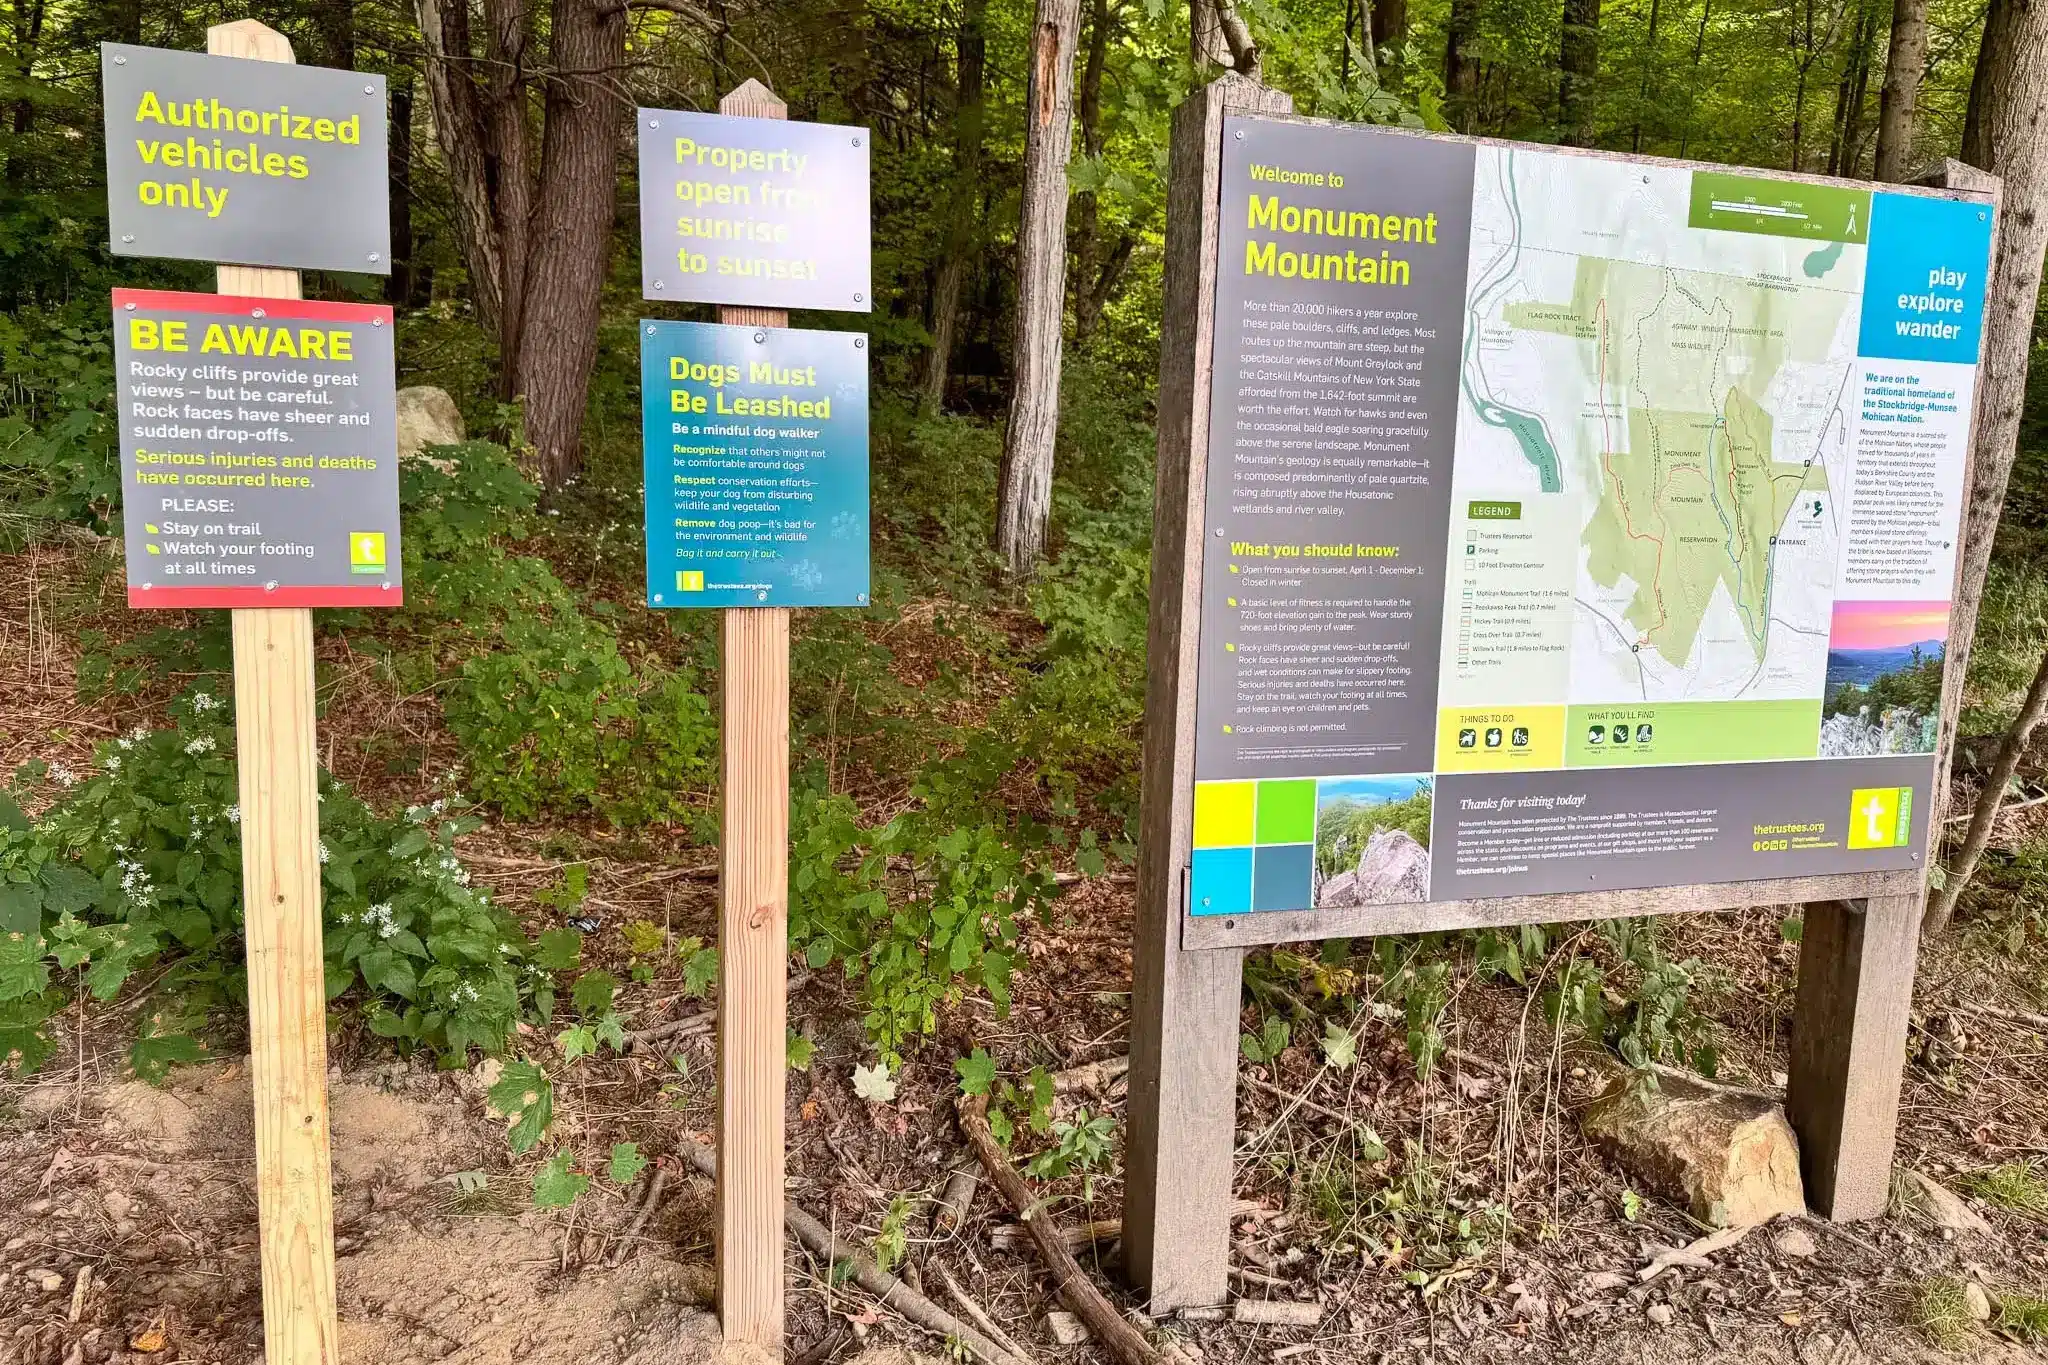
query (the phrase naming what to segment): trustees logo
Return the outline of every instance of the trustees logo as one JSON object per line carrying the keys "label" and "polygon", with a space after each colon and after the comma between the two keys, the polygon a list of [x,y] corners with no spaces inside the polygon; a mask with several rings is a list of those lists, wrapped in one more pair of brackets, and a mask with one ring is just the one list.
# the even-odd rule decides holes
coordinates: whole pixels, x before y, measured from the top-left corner
{"label": "trustees logo", "polygon": [[1908,787],[1894,788],[1856,789],[1851,795],[1847,844],[1850,849],[1873,849],[1906,846],[1910,841],[1912,806],[1912,789]]}

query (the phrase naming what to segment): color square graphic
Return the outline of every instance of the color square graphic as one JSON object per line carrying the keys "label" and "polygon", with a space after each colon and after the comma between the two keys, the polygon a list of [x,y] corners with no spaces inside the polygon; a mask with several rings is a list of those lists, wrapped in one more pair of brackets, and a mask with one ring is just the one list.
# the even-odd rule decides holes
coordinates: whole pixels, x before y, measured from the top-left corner
{"label": "color square graphic", "polygon": [[1870,849],[1902,846],[1910,842],[1912,788],[1857,789],[1852,792],[1846,843],[1849,849]]}
{"label": "color square graphic", "polygon": [[1315,837],[1316,782],[1313,778],[1301,780],[1263,780],[1258,783],[1256,810],[1256,841],[1258,845],[1312,843]]}
{"label": "color square graphic", "polygon": [[1248,913],[1252,904],[1253,880],[1253,850],[1249,847],[1194,849],[1190,881],[1190,911],[1196,915],[1224,915]]}
{"label": "color square graphic", "polygon": [[1250,908],[1254,911],[1270,911],[1303,910],[1312,908],[1314,844],[1262,845],[1254,851],[1254,858]]}
{"label": "color square graphic", "polygon": [[1247,781],[1205,782],[1196,784],[1193,829],[1193,846],[1198,849],[1219,848],[1253,844],[1254,797],[1258,783]]}

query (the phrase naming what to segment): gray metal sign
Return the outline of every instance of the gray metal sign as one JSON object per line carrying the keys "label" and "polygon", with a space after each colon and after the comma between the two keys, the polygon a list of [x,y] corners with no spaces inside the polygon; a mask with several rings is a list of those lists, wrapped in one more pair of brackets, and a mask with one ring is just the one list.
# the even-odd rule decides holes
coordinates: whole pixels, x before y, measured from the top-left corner
{"label": "gray metal sign", "polygon": [[645,299],[864,312],[871,311],[869,132],[865,128],[654,109],[638,110],[643,294]]}
{"label": "gray metal sign", "polygon": [[378,75],[108,43],[102,45],[111,250],[116,255],[162,257],[262,266],[387,274],[390,270],[386,84]]}
{"label": "gray metal sign", "polygon": [[391,309],[381,306],[116,289],[113,304],[129,605],[136,607],[399,606],[402,598],[397,481],[394,342]]}

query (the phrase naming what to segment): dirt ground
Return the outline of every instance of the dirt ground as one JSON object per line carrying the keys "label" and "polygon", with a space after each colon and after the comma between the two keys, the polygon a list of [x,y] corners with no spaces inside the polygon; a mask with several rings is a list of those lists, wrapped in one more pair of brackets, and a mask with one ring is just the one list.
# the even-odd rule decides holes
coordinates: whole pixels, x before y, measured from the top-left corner
{"label": "dirt ground", "polygon": [[[1976,1327],[1945,1352],[1922,1324],[1921,1298],[1936,1276],[1982,1283],[1994,1293],[2048,1294],[2048,1214],[1973,1203],[1989,1230],[1952,1232],[1911,1211],[1844,1228],[1809,1219],[1762,1228],[1705,1261],[1641,1279],[1648,1260],[1704,1231],[1592,1150],[1575,1119],[1595,1089],[1520,990],[1458,975],[1444,1020],[1452,1053],[1426,1080],[1408,1058],[1399,1010],[1358,997],[1359,1064],[1337,1074],[1299,1042],[1267,1064],[1241,1066],[1234,1287],[1241,1296],[1320,1304],[1315,1327],[1261,1327],[1186,1315],[1156,1324],[1197,1362],[1763,1362],[1773,1365],[2036,1359],[2027,1347]],[[621,1190],[600,1180],[570,1211],[536,1211],[530,1186],[546,1150],[515,1159],[483,1101],[489,1075],[398,1060],[356,1024],[334,1035],[331,1080],[342,1361],[347,1365],[448,1361],[486,1365],[646,1365],[719,1359],[710,1256],[712,1189],[679,1155],[710,1133],[711,1031],[687,1028],[630,1055],[585,1059],[558,1088],[553,1134],[587,1171],[612,1142],[632,1141],[667,1170],[659,1204],[643,1209],[652,1174]],[[156,1089],[124,1071],[136,1006],[124,1000],[67,1014],[59,1052],[35,1078],[0,1078],[0,1365],[242,1365],[262,1357],[249,1076],[238,1059],[182,1069]],[[905,1280],[956,1312],[948,1277],[1037,1361],[1107,1361],[1100,1346],[1054,1340],[1051,1279],[986,1181],[960,1228],[934,1232],[930,1208],[962,1151],[952,1059],[984,1046],[1009,1070],[1074,1068],[1123,1054],[1128,1023],[1130,882],[1115,876],[1077,883],[1024,942],[1014,1008],[1005,1018],[970,995],[906,1061],[893,1102],[860,1099],[851,1069],[871,1059],[852,992],[827,973],[795,977],[790,1016],[818,1048],[787,1089],[791,1199],[852,1244],[871,1248],[894,1199],[911,1201]],[[1921,962],[1902,1109],[1899,1164],[1960,1190],[1989,1167],[2048,1160],[2048,941],[2037,902],[1984,899]],[[46,549],[0,562],[25,592],[0,605],[0,766],[35,757],[89,763],[92,741],[157,718],[162,695],[79,701],[73,683],[81,621],[52,594],[77,591],[78,552]],[[1797,953],[1773,912],[1673,922],[1667,953],[1714,964],[1698,995],[1722,1042],[1724,1079],[1765,1089],[1781,1082]],[[590,871],[591,945],[622,957],[617,929],[637,919],[708,939],[716,910],[709,849],[583,830],[569,842]],[[788,1255],[791,1360],[881,1365],[891,1350],[944,1359],[948,1349],[793,1244]],[[1370,1237],[1331,1235],[1301,1190],[1367,1128],[1404,1162],[1409,1218],[1393,1236],[1383,1203]],[[387,733],[435,744],[430,706],[357,687],[323,719],[327,765],[380,803],[422,798],[371,760]],[[535,899],[569,859],[562,830],[493,826],[462,846],[476,877],[538,929],[557,914]],[[1500,1209],[1512,1232],[1451,1266],[1425,1268],[1414,1227],[1478,1216]],[[629,1031],[703,1018],[667,968],[619,997]],[[1050,1210],[1066,1226],[1118,1216],[1121,1190],[1113,1168],[1089,1188],[1062,1182]],[[1119,1085],[1062,1096],[1058,1113],[1122,1111]],[[1081,1256],[1100,1284],[1115,1285],[1117,1245],[1109,1235]],[[362,662],[323,636],[323,666],[348,677]],[[229,1021],[213,1041],[219,1058],[241,1053]]]}

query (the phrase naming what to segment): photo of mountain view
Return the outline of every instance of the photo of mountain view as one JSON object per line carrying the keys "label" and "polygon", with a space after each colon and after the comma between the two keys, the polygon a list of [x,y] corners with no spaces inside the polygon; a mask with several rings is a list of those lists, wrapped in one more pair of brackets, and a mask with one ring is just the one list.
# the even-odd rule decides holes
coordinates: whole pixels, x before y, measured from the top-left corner
{"label": "photo of mountain view", "polygon": [[1831,620],[1819,752],[1823,758],[1930,752],[1934,748],[1948,621],[1948,603],[1917,601],[1835,602]]}

